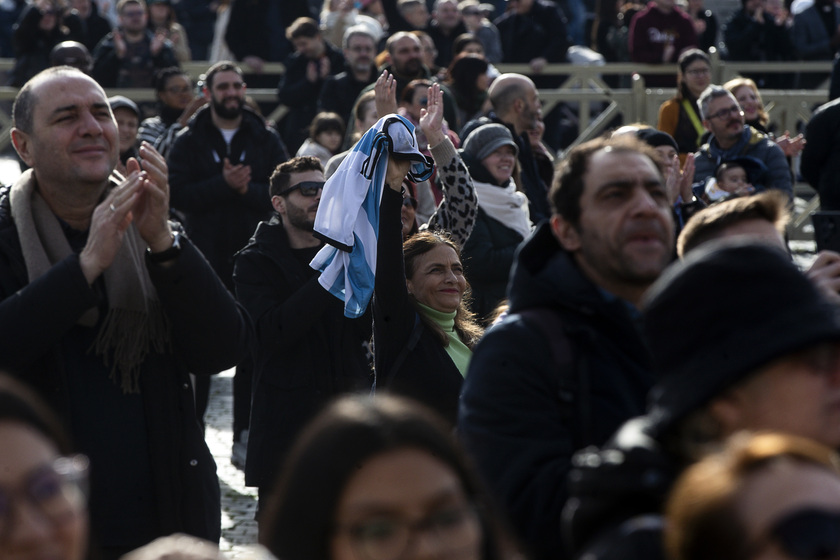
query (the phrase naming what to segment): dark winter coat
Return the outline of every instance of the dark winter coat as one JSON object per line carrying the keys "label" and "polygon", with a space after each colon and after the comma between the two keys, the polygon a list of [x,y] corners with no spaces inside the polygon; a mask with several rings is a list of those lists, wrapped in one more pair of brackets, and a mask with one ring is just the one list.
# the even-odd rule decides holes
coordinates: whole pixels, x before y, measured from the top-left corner
{"label": "dark winter coat", "polygon": [[[319,97],[325,80],[320,78],[311,83],[307,78],[307,67],[311,61],[318,65],[320,61],[310,59],[301,53],[296,52],[289,56],[285,62],[286,71],[280,82],[278,92],[278,99],[280,103],[288,107],[290,111],[283,119],[283,138],[292,152],[296,152],[305,139],[309,136],[309,127],[317,113]],[[325,51],[324,56],[328,58],[330,64],[329,75],[333,76],[345,70],[345,60],[341,51],[324,41]]]}
{"label": "dark winter coat", "polygon": [[323,405],[338,394],[355,391],[370,391],[372,374],[367,353],[367,344],[371,336],[370,313],[353,320],[344,317],[343,303],[318,284],[316,271],[296,257],[289,245],[288,238],[278,216],[269,221],[260,223],[252,239],[236,258],[235,279],[237,297],[253,318],[257,334],[254,362],[253,399],[246,465],[246,485],[260,487],[262,492],[273,482],[282,461],[298,433]]}
{"label": "dark winter coat", "polygon": [[800,171],[807,182],[819,192],[822,210],[840,210],[840,100],[834,100],[818,108],[807,125],[805,135],[807,142],[803,151],[800,166]]}
{"label": "dark winter coat", "polygon": [[566,61],[566,54],[570,44],[567,32],[566,18],[556,4],[543,0],[535,0],[529,13],[522,15],[509,11],[494,22],[498,29],[502,45],[503,63],[527,63],[536,58],[544,58],[551,63],[561,63]]}
{"label": "dark winter coat", "polygon": [[[373,305],[377,392],[386,391],[415,399],[432,408],[454,425],[457,415],[459,394],[463,383],[463,377],[438,337],[422,321],[407,291],[402,249],[401,195],[386,187],[382,195],[378,244],[375,290]],[[420,337],[401,362],[398,357],[407,345],[415,329],[420,329]]]}
{"label": "dark winter coat", "polygon": [[[154,56],[147,48],[145,55],[138,60],[131,60],[121,59],[117,57],[112,31],[102,39],[92,54],[94,61],[92,76],[103,88],[135,88],[152,87],[154,74],[161,69],[179,65],[170,44],[166,42],[158,53]],[[135,83],[131,73],[132,69],[138,70],[149,76],[148,83]],[[152,31],[146,30],[144,41],[150,44],[154,37]]]}
{"label": "dark winter coat", "polygon": [[[586,446],[603,444],[625,420],[644,413],[646,394],[654,382],[649,353],[636,324],[636,312],[625,302],[604,292],[581,273],[570,254],[561,248],[545,221],[517,251],[509,292],[511,314],[488,331],[477,347],[462,391],[458,425],[459,435],[498,502],[508,512],[514,528],[535,560],[564,558],[560,529],[561,512],[568,495],[565,481],[574,452]],[[544,320],[532,315],[546,309],[550,320]],[[557,337],[547,338],[548,331]]]}
{"label": "dark winter coat", "polygon": [[[212,122],[210,107],[204,107],[191,119],[187,128],[180,133],[171,149],[168,160],[171,197],[171,207],[186,214],[188,232],[198,247],[205,255],[224,282],[232,289],[233,256],[247,244],[258,223],[271,215],[272,208],[268,191],[270,175],[277,165],[287,160],[288,156],[277,133],[266,126],[262,118],[247,108],[243,109],[243,120],[229,147],[218,128]],[[227,184],[223,177],[223,162],[226,157],[234,165],[242,163],[251,166],[251,181],[246,194],[240,195]]]}
{"label": "dark winter coat", "polygon": [[[245,356],[252,332],[247,316],[236,303],[189,240],[182,239],[182,253],[171,267],[165,268],[146,261],[147,268],[172,329],[170,350],[149,353],[140,371],[140,394],[126,395],[108,379],[109,369],[100,358],[87,354],[88,344],[80,347],[78,341],[91,339],[99,329],[77,325],[77,320],[89,308],[99,306],[102,318],[108,302],[101,291],[88,285],[75,254],[66,257],[33,283],[29,282],[17,231],[10,213],[7,187],[0,191],[0,367],[32,386],[59,414],[76,442],[94,441],[91,475],[91,522],[95,543],[132,548],[145,542],[135,540],[184,532],[217,542],[220,536],[220,496],[215,463],[205,443],[202,429],[197,422],[189,373],[206,376],[233,366]],[[150,519],[124,519],[125,504],[104,490],[116,481],[132,482],[145,475],[151,481]],[[109,403],[98,402],[81,416],[72,409],[92,397],[81,392],[91,385],[112,396]],[[134,457],[147,449],[148,458],[132,472],[115,467],[125,462],[116,454],[127,447]],[[103,436],[113,433],[144,433],[144,441],[102,441]],[[133,403],[135,414],[115,420],[101,411],[124,407],[123,403]],[[138,524],[152,533],[136,536]],[[87,427],[80,425],[79,416],[87,418]]]}

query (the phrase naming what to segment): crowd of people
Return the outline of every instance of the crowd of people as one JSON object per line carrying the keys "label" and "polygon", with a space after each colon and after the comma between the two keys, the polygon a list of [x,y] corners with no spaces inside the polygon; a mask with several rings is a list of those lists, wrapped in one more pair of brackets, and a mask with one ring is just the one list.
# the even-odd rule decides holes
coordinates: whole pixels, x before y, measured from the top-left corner
{"label": "crowd of people", "polygon": [[[568,16],[549,0],[512,0],[493,23],[477,1],[327,0],[318,21],[303,2],[243,1],[217,7],[189,0],[121,0],[115,5],[76,1],[70,11],[56,1],[25,6],[19,21],[43,30],[39,54],[16,66],[12,143],[26,169],[14,184],[0,188],[0,559],[219,558],[220,486],[202,431],[211,375],[235,367],[232,460],[259,494],[259,554],[286,560],[393,560],[425,554],[490,560],[627,559],[703,560],[724,547],[733,558],[778,554],[810,560],[839,554],[840,457],[840,254],[822,250],[806,272],[790,261],[785,236],[794,189],[793,157],[830,208],[838,196],[831,155],[840,148],[840,102],[822,105],[801,136],[775,130],[760,93],[767,84],[759,74],[713,84],[709,55],[718,24],[696,0],[683,11],[670,0],[655,0],[628,20],[626,52],[644,62],[678,62],[677,95],[662,106],[657,124],[631,123],[559,155],[549,140],[552,122],[542,111],[538,87],[550,87],[544,64],[564,61],[583,7],[567,1]],[[190,26],[218,12],[230,22],[223,35],[235,60],[213,62],[196,85],[177,64],[210,51],[211,34]],[[281,123],[270,123],[247,94],[267,60],[286,62],[277,96],[290,112]],[[801,10],[785,21],[744,1],[755,25],[786,25],[802,54]],[[155,106],[104,93],[112,87],[154,87]],[[72,34],[95,15],[110,27],[96,41]],[[527,62],[531,74],[498,73],[497,62]],[[827,26],[830,9],[816,15]]]}

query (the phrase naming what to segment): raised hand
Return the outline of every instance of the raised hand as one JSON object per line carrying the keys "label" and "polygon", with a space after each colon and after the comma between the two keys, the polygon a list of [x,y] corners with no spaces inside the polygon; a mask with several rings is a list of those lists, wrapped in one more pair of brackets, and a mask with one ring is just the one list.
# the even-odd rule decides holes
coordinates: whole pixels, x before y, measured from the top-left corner
{"label": "raised hand", "polygon": [[443,94],[438,84],[434,84],[427,90],[427,107],[421,110],[419,123],[422,130],[426,137],[430,147],[436,146],[445,139],[445,135],[443,132],[443,115],[444,111],[443,102]]}
{"label": "raised hand", "polygon": [[377,79],[374,87],[375,97],[375,104],[377,115],[381,117],[393,113],[397,113],[396,86],[396,79],[385,70]]}

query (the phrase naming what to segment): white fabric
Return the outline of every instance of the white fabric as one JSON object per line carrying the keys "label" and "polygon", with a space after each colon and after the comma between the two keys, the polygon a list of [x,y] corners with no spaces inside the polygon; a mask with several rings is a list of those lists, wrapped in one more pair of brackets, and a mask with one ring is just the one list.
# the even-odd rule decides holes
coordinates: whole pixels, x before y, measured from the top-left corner
{"label": "white fabric", "polygon": [[487,215],[520,234],[524,238],[528,236],[533,229],[533,225],[529,217],[528,199],[524,193],[517,191],[513,181],[509,180],[507,186],[503,187],[473,180],[477,193],[479,206]]}
{"label": "white fabric", "polygon": [[324,186],[315,222],[315,234],[327,242],[310,263],[313,268],[320,271],[319,284],[345,303],[345,316],[354,318],[363,314],[373,294],[379,221],[379,208],[390,153],[413,161],[408,177],[413,181],[423,181],[431,175],[432,164],[418,149],[413,125],[403,117],[393,114],[381,118],[356,144]]}

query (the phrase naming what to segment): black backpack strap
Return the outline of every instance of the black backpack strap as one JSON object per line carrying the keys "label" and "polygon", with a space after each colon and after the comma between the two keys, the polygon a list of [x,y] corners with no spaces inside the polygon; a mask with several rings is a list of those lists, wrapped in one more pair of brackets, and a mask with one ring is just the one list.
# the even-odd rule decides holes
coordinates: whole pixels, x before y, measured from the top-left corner
{"label": "black backpack strap", "polygon": [[548,308],[531,308],[517,312],[527,323],[538,328],[548,342],[553,362],[558,372],[571,369],[572,374],[559,376],[558,381],[559,385],[558,398],[571,421],[575,424],[574,437],[577,447],[583,447],[592,441],[590,389],[588,374],[588,361],[585,353],[575,352],[570,340],[573,329],[566,327],[557,312]]}

